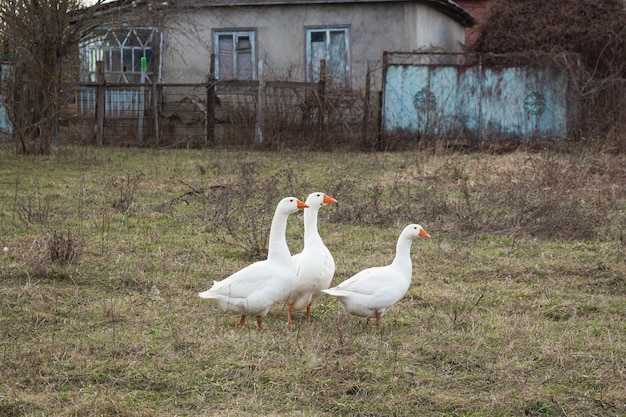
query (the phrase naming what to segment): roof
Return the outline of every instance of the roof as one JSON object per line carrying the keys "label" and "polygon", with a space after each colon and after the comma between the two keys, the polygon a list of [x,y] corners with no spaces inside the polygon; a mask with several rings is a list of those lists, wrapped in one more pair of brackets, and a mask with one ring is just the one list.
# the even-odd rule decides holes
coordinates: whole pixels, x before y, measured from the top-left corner
{"label": "roof", "polygon": [[470,27],[475,24],[475,20],[473,16],[452,0],[117,0],[98,5],[100,11],[106,12],[112,9],[131,7],[135,7],[141,4],[154,4],[157,8],[161,9],[169,7],[201,7],[266,6],[288,5],[337,4],[389,3],[395,3],[416,2],[426,4],[452,18],[465,27]]}
{"label": "roof", "polygon": [[455,2],[451,0],[425,0],[424,2],[431,5],[434,8],[439,10],[445,14],[453,18],[466,27],[470,27],[474,25],[476,21],[473,16]]}

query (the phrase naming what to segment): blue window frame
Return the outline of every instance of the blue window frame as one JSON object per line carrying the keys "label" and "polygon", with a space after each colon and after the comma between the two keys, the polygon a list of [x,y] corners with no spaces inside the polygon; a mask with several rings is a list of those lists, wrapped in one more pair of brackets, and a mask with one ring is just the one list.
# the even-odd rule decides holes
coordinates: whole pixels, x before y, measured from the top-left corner
{"label": "blue window frame", "polygon": [[256,49],[255,34],[254,30],[221,30],[214,32],[214,51],[216,58],[216,78],[221,79],[255,80],[257,76],[256,71]]}
{"label": "blue window frame", "polygon": [[325,60],[326,64],[326,74],[329,85],[337,87],[350,87],[350,65],[349,42],[349,31],[347,27],[335,27],[321,28],[307,28],[306,35],[307,73],[307,80],[311,82],[315,82],[319,81],[320,73],[320,64],[321,60]]}

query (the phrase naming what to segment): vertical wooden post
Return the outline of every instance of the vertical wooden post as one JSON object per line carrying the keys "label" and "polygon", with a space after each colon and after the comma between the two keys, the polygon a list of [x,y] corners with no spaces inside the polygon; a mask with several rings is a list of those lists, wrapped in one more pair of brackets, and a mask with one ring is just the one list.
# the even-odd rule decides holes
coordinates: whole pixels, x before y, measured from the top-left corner
{"label": "vertical wooden post", "polygon": [[145,85],[147,66],[147,61],[146,57],[141,57],[141,66],[140,85],[139,97],[138,132],[138,140],[139,144],[143,144],[143,129],[145,110]]}
{"label": "vertical wooden post", "polygon": [[160,96],[158,87],[155,79],[153,79],[152,88],[151,106],[153,110],[153,123],[154,129],[155,143],[157,147],[160,145],[160,133],[159,129],[160,127],[159,123],[160,105]]}
{"label": "vertical wooden post", "polygon": [[18,106],[17,113],[17,124],[16,122],[17,130],[17,135],[22,146],[22,153],[27,153],[26,138],[26,130],[24,127],[28,125],[28,122],[26,120],[26,110],[28,98],[28,81],[26,73],[22,73],[20,78],[19,95],[13,99],[17,99]]}
{"label": "vertical wooden post", "polygon": [[388,82],[386,78],[389,65],[389,52],[385,51],[383,53],[382,83],[382,89],[383,93],[379,97],[379,101],[378,134],[378,140],[376,146],[376,150],[384,150],[385,132],[384,133],[385,125],[383,104],[383,95],[387,89],[386,83]]}
{"label": "vertical wooden post", "polygon": [[215,54],[211,54],[210,62],[210,66],[206,89],[207,103],[206,108],[205,131],[205,145],[209,144],[213,145],[215,142],[215,87],[216,78],[215,77]]}
{"label": "vertical wooden post", "polygon": [[483,111],[482,107],[483,101],[483,87],[485,79],[485,75],[483,74],[483,70],[482,55],[478,55],[478,62],[477,81],[479,91],[478,96],[478,121],[477,125],[478,135],[478,141],[481,142],[483,141]]}
{"label": "vertical wooden post", "polygon": [[371,76],[370,67],[368,61],[365,83],[364,112],[363,117],[361,145],[363,147],[369,147],[370,145],[369,135],[370,123],[370,104],[371,96],[370,92],[371,86]]}
{"label": "vertical wooden post", "polygon": [[96,145],[100,147],[103,146],[104,123],[105,113],[106,81],[104,75],[104,70],[103,61],[96,61],[96,84],[97,82],[96,91],[95,126],[95,139]]}
{"label": "vertical wooden post", "polygon": [[318,87],[317,94],[318,92],[318,103],[319,107],[318,112],[318,130],[320,137],[324,129],[325,122],[326,102],[326,61],[321,59],[320,64],[320,71]]}
{"label": "vertical wooden post", "polygon": [[264,121],[265,99],[265,92],[266,84],[265,79],[263,73],[263,60],[259,60],[258,67],[258,82],[259,80],[257,99],[257,114],[255,126],[255,145],[261,145],[263,141]]}

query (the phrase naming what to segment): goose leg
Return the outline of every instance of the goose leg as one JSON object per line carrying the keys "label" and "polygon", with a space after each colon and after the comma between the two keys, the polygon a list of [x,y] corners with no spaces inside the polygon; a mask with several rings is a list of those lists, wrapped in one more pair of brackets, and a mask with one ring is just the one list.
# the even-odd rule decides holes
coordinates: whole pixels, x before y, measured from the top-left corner
{"label": "goose leg", "polygon": [[245,315],[242,315],[240,321],[238,322],[236,326],[239,328],[245,327],[246,317]]}
{"label": "goose leg", "polygon": [[376,324],[377,327],[380,327],[381,323],[381,318],[382,316],[380,312],[376,312],[375,314]]}
{"label": "goose leg", "polygon": [[[381,318],[382,316],[380,312],[375,312],[375,315],[367,318],[366,323],[367,326],[374,326],[379,327],[381,324]],[[371,319],[375,319],[375,324],[371,324],[370,321]]]}
{"label": "goose leg", "polygon": [[262,316],[257,316],[257,322],[258,330],[262,330],[263,329],[262,322]]}
{"label": "goose leg", "polygon": [[311,304],[310,302],[307,306],[306,313],[306,323],[309,323],[310,321],[310,314],[311,308]]}
{"label": "goose leg", "polygon": [[291,313],[293,309],[293,304],[288,304],[287,311],[288,325],[292,324]]}

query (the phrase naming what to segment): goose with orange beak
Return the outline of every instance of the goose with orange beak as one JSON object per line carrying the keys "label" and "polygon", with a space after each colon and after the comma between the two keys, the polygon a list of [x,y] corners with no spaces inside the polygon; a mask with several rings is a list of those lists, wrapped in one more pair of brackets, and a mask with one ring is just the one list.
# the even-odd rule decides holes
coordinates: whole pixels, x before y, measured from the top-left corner
{"label": "goose with orange beak", "polygon": [[197,294],[202,298],[216,301],[221,309],[240,314],[241,318],[236,327],[243,328],[246,322],[246,315],[256,315],[258,329],[262,329],[262,320],[274,304],[284,301],[291,292],[296,280],[296,271],[285,237],[288,216],[309,206],[295,197],[288,197],[281,200],[277,206],[272,220],[269,238],[267,259],[254,263],[218,282],[214,281],[213,286],[208,290]]}
{"label": "goose with orange beak", "polygon": [[322,207],[338,202],[333,198],[321,192],[314,192],[307,197],[306,203],[309,207],[304,210],[304,244],[302,252],[292,256],[297,272],[296,283],[287,301],[287,314],[288,324],[292,323],[292,311],[304,310],[306,308],[305,322],[310,322],[311,305],[322,295],[321,291],[329,287],[333,278],[335,270],[335,263],[332,255],[322,240],[318,230],[318,212]]}
{"label": "goose with orange beak", "polygon": [[339,303],[348,314],[367,318],[366,324],[371,325],[370,320],[375,318],[375,324],[379,326],[383,316],[388,309],[404,297],[410,285],[412,276],[412,264],[410,253],[412,242],[419,237],[431,237],[419,224],[410,224],[404,228],[397,241],[395,258],[390,265],[369,268],[361,271],[335,287],[321,291],[336,297]]}

